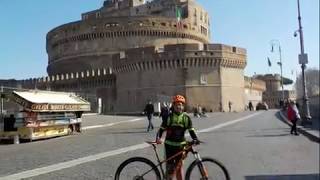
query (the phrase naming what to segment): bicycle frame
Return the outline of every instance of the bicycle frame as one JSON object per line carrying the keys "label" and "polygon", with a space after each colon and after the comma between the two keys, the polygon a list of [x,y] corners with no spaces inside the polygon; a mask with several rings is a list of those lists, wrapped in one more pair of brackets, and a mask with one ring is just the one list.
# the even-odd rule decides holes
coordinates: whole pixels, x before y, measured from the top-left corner
{"label": "bicycle frame", "polygon": [[[156,155],[157,162],[156,167],[160,166],[160,170],[163,178],[164,176],[165,178],[165,174],[163,169],[162,164],[180,155],[180,154],[185,153],[182,158],[178,163],[179,164],[181,163],[182,165],[182,161],[186,158],[188,153],[191,152],[194,156],[197,161],[201,161],[202,160],[198,152],[194,150],[192,145],[187,145],[184,149],[172,156],[168,158],[161,161],[159,155],[157,151],[157,146],[156,148],[157,143],[153,142],[146,142],[151,145],[152,145],[154,151]],[[200,173],[206,176],[207,176],[207,173],[204,167],[199,167]],[[153,170],[154,169],[150,169],[150,170],[142,174],[142,176],[146,175],[147,174]]]}

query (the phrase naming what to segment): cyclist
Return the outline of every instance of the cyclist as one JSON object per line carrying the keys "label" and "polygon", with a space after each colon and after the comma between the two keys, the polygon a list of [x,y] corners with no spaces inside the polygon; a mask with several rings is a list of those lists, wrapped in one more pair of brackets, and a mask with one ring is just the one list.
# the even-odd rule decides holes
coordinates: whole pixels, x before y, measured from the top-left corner
{"label": "cyclist", "polygon": [[[161,138],[164,131],[166,131],[165,146],[166,158],[168,158],[183,150],[183,149],[186,144],[185,135],[185,131],[188,130],[194,142],[198,144],[200,142],[198,139],[192,124],[191,118],[184,112],[185,99],[182,95],[177,95],[173,97],[173,110],[170,114],[168,119],[162,122],[161,126],[157,134],[156,143],[162,143]],[[175,172],[177,180],[182,180],[183,178],[182,158],[183,158],[182,154],[168,161],[167,162],[167,179],[172,179]]]}

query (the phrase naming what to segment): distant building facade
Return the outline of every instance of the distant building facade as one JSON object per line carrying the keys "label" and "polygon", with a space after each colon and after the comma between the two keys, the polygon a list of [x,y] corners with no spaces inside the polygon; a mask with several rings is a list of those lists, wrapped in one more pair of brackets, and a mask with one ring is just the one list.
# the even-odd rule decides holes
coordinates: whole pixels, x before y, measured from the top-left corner
{"label": "distant building facade", "polygon": [[266,90],[263,94],[263,101],[267,103],[270,109],[271,108],[279,108],[281,99],[282,100],[285,100],[289,99],[294,100],[296,99],[296,95],[295,91],[291,90],[284,90],[283,92],[283,96],[282,98],[281,81],[281,76],[278,74],[267,74],[263,75],[258,75],[254,78],[259,79],[265,81],[266,85]]}
{"label": "distant building facade", "polygon": [[245,103],[248,107],[250,101],[252,103],[253,107],[257,107],[256,106],[259,102],[263,102],[263,92],[267,91],[266,90],[266,82],[262,80],[254,78],[255,77],[249,77],[245,76]]}
{"label": "distant building facade", "polygon": [[[56,27],[47,34],[48,76],[44,77],[18,81],[19,85],[24,88],[34,88],[61,91],[72,91],[80,94],[92,103],[92,109],[98,108],[100,100],[103,113],[141,112],[147,101],[159,102],[176,94],[181,94],[187,97],[187,109],[189,110],[200,105],[210,111],[228,111],[228,102],[232,101],[232,110],[237,111],[244,111],[247,103],[254,93],[260,93],[264,90],[263,83],[256,80],[252,81],[244,78],[244,69],[247,63],[246,58],[246,50],[242,48],[220,44],[213,44],[209,43],[210,35],[210,20],[207,12],[193,0],[155,0],[147,3],[142,0],[107,0],[100,9],[82,14],[81,20]],[[182,21],[177,20],[177,10],[181,15]],[[252,101],[258,101],[259,97],[254,97]],[[248,88],[250,91],[249,96],[245,94]]]}

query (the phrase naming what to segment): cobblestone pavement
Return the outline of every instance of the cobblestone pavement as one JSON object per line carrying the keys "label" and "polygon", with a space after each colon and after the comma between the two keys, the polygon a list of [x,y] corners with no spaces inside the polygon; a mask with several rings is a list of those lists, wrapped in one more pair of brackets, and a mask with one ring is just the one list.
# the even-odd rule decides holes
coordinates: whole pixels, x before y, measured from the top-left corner
{"label": "cobblestone pavement", "polygon": [[[119,164],[126,159],[135,156],[141,156],[155,160],[152,149],[142,142],[155,139],[156,130],[146,133],[147,120],[143,117],[99,116],[93,115],[84,117],[84,127],[98,127],[86,130],[81,134],[14,145],[0,144],[0,180],[21,178],[39,180],[96,179],[112,179]],[[319,144],[303,136],[290,136],[290,127],[277,116],[277,111],[272,111],[232,113],[211,113],[208,118],[193,118],[194,125],[199,132],[199,136],[205,143],[197,148],[202,156],[208,156],[216,158],[226,166],[233,180],[278,179],[282,180],[289,179],[297,180],[301,179],[308,180],[319,179]],[[154,121],[157,129],[162,121],[155,116]],[[186,162],[185,166],[189,165],[192,159],[191,155]],[[159,151],[162,156],[164,150],[159,145]],[[111,126],[96,126],[113,123]]]}

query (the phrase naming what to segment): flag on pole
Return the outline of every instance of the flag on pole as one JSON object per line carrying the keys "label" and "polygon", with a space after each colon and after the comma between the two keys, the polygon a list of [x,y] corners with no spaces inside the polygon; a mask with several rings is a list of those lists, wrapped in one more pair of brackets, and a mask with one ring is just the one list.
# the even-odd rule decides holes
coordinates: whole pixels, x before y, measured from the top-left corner
{"label": "flag on pole", "polygon": [[176,24],[177,28],[181,28],[182,26],[182,21],[181,23],[182,19],[182,9],[180,7],[176,6],[176,12],[177,26]]}
{"label": "flag on pole", "polygon": [[282,66],[282,63],[281,62],[277,62],[278,65],[281,66]]}
{"label": "flag on pole", "polygon": [[271,67],[272,65],[270,60],[269,57],[267,57],[268,61],[268,66]]}

